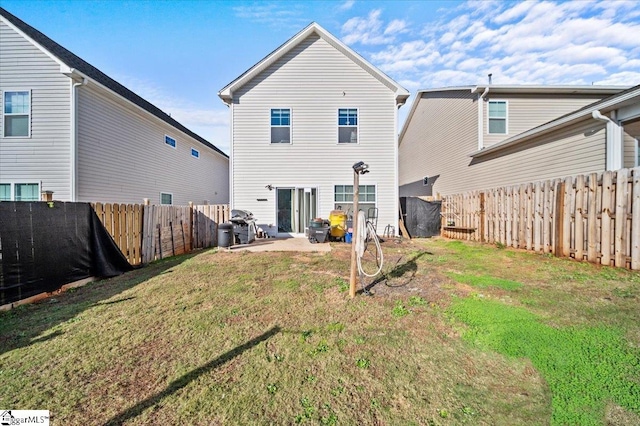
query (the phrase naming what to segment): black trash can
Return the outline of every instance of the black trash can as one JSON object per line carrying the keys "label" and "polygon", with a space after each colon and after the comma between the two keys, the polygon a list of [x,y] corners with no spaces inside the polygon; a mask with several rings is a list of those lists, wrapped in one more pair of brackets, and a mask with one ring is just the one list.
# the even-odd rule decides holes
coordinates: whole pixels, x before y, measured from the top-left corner
{"label": "black trash can", "polygon": [[234,241],[233,224],[231,223],[222,223],[218,225],[218,247],[228,247],[232,246]]}

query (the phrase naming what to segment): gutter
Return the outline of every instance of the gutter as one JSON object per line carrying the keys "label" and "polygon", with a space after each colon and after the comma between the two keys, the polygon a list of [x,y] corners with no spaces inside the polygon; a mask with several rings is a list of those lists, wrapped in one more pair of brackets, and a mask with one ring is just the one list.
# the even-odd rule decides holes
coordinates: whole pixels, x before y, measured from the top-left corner
{"label": "gutter", "polygon": [[[478,100],[478,151],[484,148],[483,135],[484,131],[483,126],[483,103],[485,98],[489,92],[490,88],[488,85],[484,90],[483,93],[479,95]],[[472,89],[472,93],[474,93],[474,89]]]}
{"label": "gutter", "polygon": [[[70,102],[71,118],[70,122],[71,126],[70,163],[70,198],[72,202],[77,201],[77,168],[78,134],[77,92],[77,88],[85,85],[89,82],[86,76],[82,76],[82,81],[73,83],[71,89],[71,97]],[[78,72],[74,69],[70,69],[70,73],[69,77],[74,81],[72,76]]]}
{"label": "gutter", "polygon": [[[606,170],[617,170],[623,168],[623,145],[622,128],[617,122],[608,117],[603,115],[599,110],[594,110],[592,113],[592,118],[601,122],[606,123]],[[615,111],[611,113],[615,116]]]}

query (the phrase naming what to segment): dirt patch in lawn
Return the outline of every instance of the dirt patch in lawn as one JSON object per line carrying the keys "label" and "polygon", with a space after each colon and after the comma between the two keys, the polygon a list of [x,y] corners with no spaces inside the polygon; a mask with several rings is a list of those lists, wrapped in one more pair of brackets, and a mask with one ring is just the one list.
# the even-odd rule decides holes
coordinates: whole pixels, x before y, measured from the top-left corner
{"label": "dirt patch in lawn", "polygon": [[[384,262],[381,274],[376,277],[358,277],[358,292],[381,298],[396,299],[414,296],[420,297],[430,303],[443,303],[448,299],[451,292],[461,295],[466,295],[472,290],[469,286],[458,284],[441,273],[437,267],[429,267],[429,264],[434,262],[434,253],[424,249],[424,245],[418,242],[401,239],[387,239],[381,243],[384,253]],[[335,244],[333,248],[333,256],[350,262],[351,245]],[[369,262],[368,269],[376,266]]]}

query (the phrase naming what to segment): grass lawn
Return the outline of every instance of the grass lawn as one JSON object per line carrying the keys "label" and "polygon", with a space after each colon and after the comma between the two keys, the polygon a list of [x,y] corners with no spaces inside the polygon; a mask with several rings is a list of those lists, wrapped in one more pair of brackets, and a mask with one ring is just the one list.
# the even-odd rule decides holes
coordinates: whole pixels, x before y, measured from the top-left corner
{"label": "grass lawn", "polygon": [[49,409],[54,424],[357,424],[582,425],[597,424],[640,425],[640,274],[513,250],[440,239],[385,243],[385,276],[364,283],[373,294],[348,298],[349,246],[335,243],[332,253],[230,253],[213,250],[164,260],[113,279],[96,282],[40,303],[0,314],[0,409]]}

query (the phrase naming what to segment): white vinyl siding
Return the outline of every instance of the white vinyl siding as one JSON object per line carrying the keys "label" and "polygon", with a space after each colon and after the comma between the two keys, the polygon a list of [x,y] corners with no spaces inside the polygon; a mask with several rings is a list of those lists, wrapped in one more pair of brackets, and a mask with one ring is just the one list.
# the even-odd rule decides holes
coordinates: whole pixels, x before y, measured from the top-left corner
{"label": "white vinyl siding", "polygon": [[637,151],[638,141],[632,136],[624,131],[623,136],[623,168],[632,168],[638,166],[637,160],[639,155]]}
{"label": "white vinyl siding", "polygon": [[488,101],[488,109],[487,130],[489,134],[508,134],[508,103],[505,101]]}
{"label": "white vinyl siding", "polygon": [[287,108],[273,108],[270,115],[271,125],[271,143],[275,144],[280,143],[287,144],[291,144],[291,109]]}
{"label": "white vinyl siding", "polygon": [[[334,208],[334,185],[353,182],[353,164],[363,160],[370,165],[370,172],[360,177],[360,183],[364,185],[377,184],[377,205],[380,211],[380,224],[397,226],[397,187],[395,150],[397,129],[395,123],[396,112],[395,93],[380,81],[326,41],[314,34],[304,40],[263,72],[235,92],[232,106],[233,208],[250,210],[261,227],[275,231],[276,217],[276,191],[269,191],[267,185],[282,188],[288,187],[317,188],[318,200],[317,214],[325,219]],[[285,149],[272,149],[273,145],[265,143],[265,131],[270,125],[268,112],[275,105],[290,107],[295,116],[291,132],[292,144]],[[358,108],[358,143],[337,144],[338,112],[339,108]]]}
{"label": "white vinyl siding", "polygon": [[3,122],[4,128],[3,137],[30,137],[31,111],[31,92],[28,90],[21,90],[19,91],[4,91],[3,96]]}
{"label": "white vinyl siding", "polygon": [[[483,108],[483,146],[487,147],[513,136],[553,120],[561,116],[579,109],[605,97],[607,95],[571,95],[527,94],[496,94],[492,95],[489,91],[489,101],[495,100],[506,101],[508,105],[508,134],[489,134],[488,129],[488,101]],[[478,147],[477,142],[475,147],[468,153],[476,151]]]}
{"label": "white vinyl siding", "polygon": [[[591,119],[523,144],[517,148],[506,150],[484,158],[470,158],[469,155],[477,150],[477,97],[464,90],[423,93],[399,145],[399,186],[422,183],[425,176],[429,176],[433,183],[432,194],[444,195],[553,178],[602,171],[605,165],[605,127]],[[516,111],[517,102],[509,100],[509,127],[514,126],[514,116],[523,116],[522,111]]]}
{"label": "white vinyl siding", "polygon": [[[212,204],[228,203],[228,159],[185,134],[177,132],[173,127],[131,104],[94,85],[90,84],[79,89],[78,97],[78,197],[79,201],[91,201],[129,203],[142,203],[145,197],[158,203],[160,192],[173,193],[173,205],[186,205],[191,201],[199,205],[206,200]],[[178,140],[175,150],[165,144],[165,135]],[[194,161],[191,152],[191,147],[199,147],[199,161]]]}
{"label": "white vinyl siding", "polygon": [[60,65],[40,50],[16,31],[4,22],[0,22],[0,90],[4,109],[4,94],[8,92],[29,91],[29,134],[25,137],[5,137],[5,115],[0,120],[0,182],[42,182],[41,189],[53,191],[54,199],[68,201],[70,197],[70,104],[71,80],[60,72]]}

